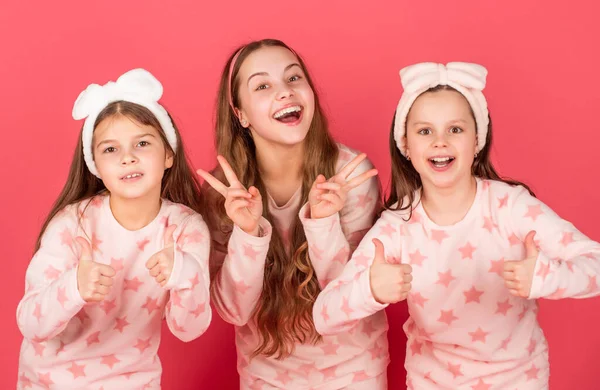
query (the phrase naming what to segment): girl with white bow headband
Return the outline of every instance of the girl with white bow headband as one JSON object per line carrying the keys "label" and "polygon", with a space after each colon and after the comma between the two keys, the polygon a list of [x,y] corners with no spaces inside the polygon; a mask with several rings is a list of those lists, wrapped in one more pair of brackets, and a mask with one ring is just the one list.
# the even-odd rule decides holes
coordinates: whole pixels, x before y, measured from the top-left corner
{"label": "girl with white bow headband", "polygon": [[208,228],[199,213],[201,203],[198,182],[185,156],[181,137],[170,116],[159,102],[163,91],[161,83],[144,69],[135,69],[102,86],[93,83],[79,95],[73,109],[74,120],[85,119],[66,184],[43,226],[36,245],[36,252],[26,272],[26,292],[17,309],[18,325],[24,337],[19,362],[19,388],[52,388],[107,389],[160,388],[161,364],[156,355],[160,341],[162,319],[165,318],[172,333],[182,340],[189,341],[201,335],[210,323],[208,255],[210,243]]}
{"label": "girl with white bow headband", "polygon": [[[328,285],[316,301],[313,313],[317,330],[325,335],[351,332],[373,327],[373,322],[387,326],[383,309],[392,303],[407,300],[410,316],[404,327],[408,340],[406,353],[407,385],[409,389],[546,389],[549,377],[548,346],[537,319],[537,299],[584,298],[600,295],[600,244],[589,239],[538,199],[522,183],[501,179],[490,162],[492,131],[486,100],[483,94],[487,72],[483,66],[467,63],[421,63],[403,69],[400,74],[404,91],[397,108],[390,138],[392,157],[392,189],[381,217],[360,244],[340,277]],[[380,347],[387,344],[385,332],[373,346],[373,354],[388,353]]]}

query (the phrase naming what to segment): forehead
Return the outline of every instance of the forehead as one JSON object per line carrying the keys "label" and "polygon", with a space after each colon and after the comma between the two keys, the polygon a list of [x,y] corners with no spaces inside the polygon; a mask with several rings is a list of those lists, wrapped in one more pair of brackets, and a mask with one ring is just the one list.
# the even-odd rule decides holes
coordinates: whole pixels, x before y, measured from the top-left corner
{"label": "forehead", "polygon": [[455,119],[467,119],[472,117],[470,105],[467,100],[460,92],[453,90],[441,90],[433,92],[425,92],[416,99],[411,108],[409,114],[409,121],[413,120],[426,119],[430,120],[438,118]]}
{"label": "forehead", "polygon": [[264,72],[273,75],[283,72],[287,66],[294,63],[298,63],[297,57],[289,50],[283,47],[275,46],[270,47],[263,47],[251,53],[244,61],[240,67],[239,76],[242,80],[255,73]]}
{"label": "forehead", "polygon": [[151,134],[157,137],[159,136],[159,132],[152,126],[148,125],[144,125],[132,118],[122,115],[114,115],[103,120],[97,125],[94,131],[94,140],[98,142],[108,138],[114,139],[135,137],[144,134]]}

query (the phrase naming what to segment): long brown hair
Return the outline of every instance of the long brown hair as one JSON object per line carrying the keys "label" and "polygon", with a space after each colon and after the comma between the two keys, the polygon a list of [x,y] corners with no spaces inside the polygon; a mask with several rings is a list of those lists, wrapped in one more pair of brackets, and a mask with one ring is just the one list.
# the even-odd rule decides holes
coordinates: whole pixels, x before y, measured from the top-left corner
{"label": "long brown hair", "polygon": [[[312,308],[320,287],[308,254],[308,245],[300,220],[297,216],[290,231],[289,246],[287,251],[279,231],[273,230],[266,261],[263,287],[261,295],[254,312],[261,341],[253,356],[261,354],[281,358],[289,355],[293,350],[295,343],[316,342],[320,340],[312,319]],[[229,103],[229,69],[235,53],[240,52],[232,71],[232,100],[237,108],[240,81],[237,76],[242,63],[252,53],[264,47],[282,47],[296,53],[280,40],[264,39],[241,47],[231,55],[222,72],[217,102],[216,123],[216,149],[232,166],[241,183],[247,188],[256,186],[263,197],[263,216],[273,224],[273,220],[268,207],[267,191],[259,173],[255,145],[250,132],[241,125]],[[329,178],[334,174],[339,149],[329,134],[327,121],[322,109],[313,83],[301,56],[296,57],[314,93],[315,111],[305,142],[305,150],[301,196],[301,204],[307,203],[310,187],[320,172]],[[211,188],[205,193],[207,204],[207,221],[212,231],[220,231],[229,236],[233,223],[226,216],[223,197]],[[219,179],[225,180],[219,168],[213,171]],[[218,271],[219,265],[210,268]]]}
{"label": "long brown hair", "polygon": [[[35,252],[40,248],[42,237],[51,220],[62,210],[69,205],[77,203],[103,193],[107,191],[103,181],[90,172],[84,160],[81,132],[84,131],[82,127],[72,161],[67,180],[58,198],[55,202],[43,225],[35,245]],[[161,197],[170,201],[185,205],[200,213],[202,203],[200,192],[200,187],[197,177],[194,173],[186,156],[179,131],[171,117],[177,137],[177,153],[174,154],[172,167],[166,170],[162,179],[161,188]],[[167,152],[173,153],[160,124],[151,111],[140,105],[125,101],[117,101],[109,104],[99,113],[94,125],[94,129],[105,119],[117,116],[123,116],[133,120],[140,124],[154,127],[159,134]]]}
{"label": "long brown hair", "polygon": [[[409,209],[409,219],[412,212],[412,208],[415,201],[416,191],[422,188],[421,178],[410,161],[405,156],[401,154],[397,146],[394,138],[395,120],[392,120],[389,142],[392,168],[390,191],[389,195],[385,198],[385,209],[398,210],[405,210]],[[489,122],[485,145],[477,155],[472,166],[472,175],[478,178],[501,181],[513,185],[520,185],[524,187],[533,195],[535,195],[528,186],[518,181],[502,177],[498,174],[491,161],[490,154],[493,138],[491,117],[489,117]],[[439,85],[428,90],[422,93],[450,90],[458,92],[453,87]],[[474,120],[474,115],[471,108],[471,114]]]}

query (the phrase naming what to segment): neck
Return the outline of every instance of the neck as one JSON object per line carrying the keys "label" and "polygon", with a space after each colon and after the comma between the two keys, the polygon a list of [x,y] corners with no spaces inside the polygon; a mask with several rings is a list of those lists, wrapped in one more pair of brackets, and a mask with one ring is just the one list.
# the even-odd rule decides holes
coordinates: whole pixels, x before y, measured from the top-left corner
{"label": "neck", "polygon": [[109,199],[110,208],[114,217],[120,225],[122,225],[125,229],[133,231],[138,230],[146,226],[154,220],[160,211],[161,204],[160,193],[156,194],[149,194],[142,197],[130,199],[111,195]]}
{"label": "neck", "polygon": [[422,196],[422,200],[423,207],[431,220],[439,225],[449,225],[457,223],[465,217],[472,205],[477,191],[477,185],[475,177],[469,175],[452,187],[442,188],[436,187],[430,183],[423,183]]}
{"label": "neck", "polygon": [[291,180],[295,181],[302,180],[302,176],[304,153],[304,142],[293,145],[286,145],[267,143],[266,142],[255,138],[256,142],[256,156],[258,164],[258,168],[263,182],[289,181]]}

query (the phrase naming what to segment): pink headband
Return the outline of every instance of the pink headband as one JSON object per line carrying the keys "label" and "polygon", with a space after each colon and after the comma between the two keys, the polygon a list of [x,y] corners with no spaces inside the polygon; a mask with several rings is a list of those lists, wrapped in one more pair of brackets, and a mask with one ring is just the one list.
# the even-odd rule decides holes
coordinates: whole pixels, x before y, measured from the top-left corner
{"label": "pink headband", "polygon": [[436,63],[420,63],[403,68],[400,72],[401,81],[404,90],[396,110],[394,137],[399,151],[406,157],[406,130],[405,126],[408,113],[416,98],[429,89],[441,85],[447,85],[455,89],[467,99],[474,113],[477,129],[477,152],[481,151],[485,145],[489,121],[487,103],[482,91],[486,84],[487,69],[478,64],[459,62],[452,62],[445,65]]}
{"label": "pink headband", "polygon": [[[232,74],[237,61],[241,53],[247,46],[247,44],[238,50],[232,59],[230,64],[228,78],[228,98],[229,104],[233,111],[237,115],[235,107],[233,103],[232,77]],[[292,48],[286,47],[289,50],[297,57],[300,58],[297,54]]]}

